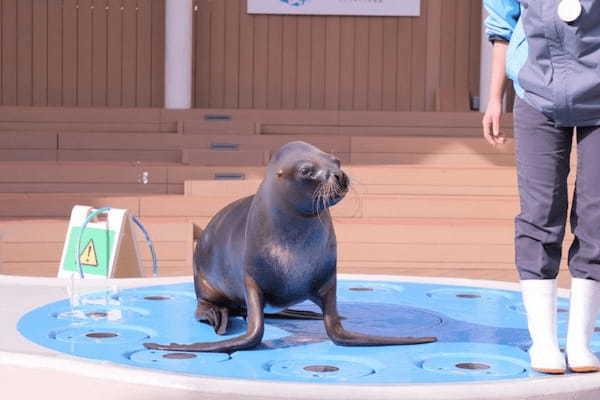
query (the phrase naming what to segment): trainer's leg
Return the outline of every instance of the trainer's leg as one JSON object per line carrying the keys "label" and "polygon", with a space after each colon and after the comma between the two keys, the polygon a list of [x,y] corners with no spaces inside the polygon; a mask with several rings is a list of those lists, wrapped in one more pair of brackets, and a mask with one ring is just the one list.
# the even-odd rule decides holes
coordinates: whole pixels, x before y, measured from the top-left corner
{"label": "trainer's leg", "polygon": [[516,264],[520,277],[524,303],[527,314],[529,331],[533,344],[529,351],[532,368],[538,371],[548,373],[564,373],[566,368],[564,355],[560,351],[558,344],[556,317],[556,280],[559,270],[568,207],[567,182],[572,136],[572,128],[556,128],[553,122],[544,115],[518,98],[514,109],[517,168],[521,211],[515,220],[515,242]]}
{"label": "trainer's leg", "polygon": [[576,185],[573,206],[571,212],[571,228],[575,238],[569,250],[569,267],[572,277],[600,281],[600,127],[588,127],[586,128],[578,128],[577,139],[577,145],[578,159]]}
{"label": "trainer's leg", "polygon": [[596,319],[600,306],[600,156],[600,127],[578,128],[577,140],[578,146],[578,158],[577,179],[573,205],[571,212],[571,228],[575,236],[574,240],[569,250],[569,266],[572,277],[569,324],[567,342],[567,354],[569,366],[574,372],[591,372],[600,370],[600,362],[589,347],[596,323]]}
{"label": "trainer's leg", "polygon": [[515,220],[515,240],[516,264],[521,279],[555,279],[559,270],[568,206],[567,181],[572,139],[572,128],[556,128],[551,120],[519,98],[514,109],[514,123],[518,180],[521,211]]}

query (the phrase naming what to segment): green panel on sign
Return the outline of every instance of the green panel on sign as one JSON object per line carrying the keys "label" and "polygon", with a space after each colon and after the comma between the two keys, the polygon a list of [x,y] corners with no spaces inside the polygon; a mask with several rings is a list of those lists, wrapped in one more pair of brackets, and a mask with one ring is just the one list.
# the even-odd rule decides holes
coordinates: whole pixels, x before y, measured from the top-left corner
{"label": "green panel on sign", "polygon": [[[114,241],[115,232],[110,230],[94,228],[86,228],[83,233],[81,240],[80,254],[81,264],[83,268],[84,274],[88,274],[104,276],[108,276],[108,266]],[[71,229],[66,257],[63,269],[69,271],[78,271],[77,262],[75,255],[78,244],[79,235],[81,231],[81,227],[75,227]]]}

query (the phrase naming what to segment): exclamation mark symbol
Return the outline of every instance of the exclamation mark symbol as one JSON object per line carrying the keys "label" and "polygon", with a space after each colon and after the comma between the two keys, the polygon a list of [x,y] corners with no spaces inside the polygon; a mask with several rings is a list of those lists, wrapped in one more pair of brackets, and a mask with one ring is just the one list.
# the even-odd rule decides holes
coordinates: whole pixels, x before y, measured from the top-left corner
{"label": "exclamation mark symbol", "polygon": [[86,264],[90,265],[89,264],[91,260],[91,253],[92,249],[91,246],[87,248],[87,251]]}
{"label": "exclamation mark symbol", "polygon": [[94,241],[90,239],[83,252],[81,253],[80,258],[80,264],[88,266],[98,266],[98,263],[96,255],[95,247],[93,242]]}

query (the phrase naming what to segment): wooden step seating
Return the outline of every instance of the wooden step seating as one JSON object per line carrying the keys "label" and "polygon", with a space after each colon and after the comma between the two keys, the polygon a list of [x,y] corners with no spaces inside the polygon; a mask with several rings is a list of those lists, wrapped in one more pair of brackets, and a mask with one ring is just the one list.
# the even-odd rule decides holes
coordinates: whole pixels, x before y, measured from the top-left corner
{"label": "wooden step seating", "polygon": [[196,179],[202,180],[225,179],[242,179],[262,178],[265,167],[195,167],[172,163],[98,163],[76,163],[72,162],[50,163],[0,162],[0,193],[8,194],[13,193],[31,194],[40,193],[62,193],[114,195],[145,194],[184,194],[184,181]]}
{"label": "wooden step seating", "polygon": [[[154,162],[181,163],[209,166],[227,165],[234,166],[264,165],[274,150],[285,143],[294,140],[306,140],[327,151],[336,153],[345,163],[360,164],[487,165],[512,165],[512,144],[495,149],[486,145],[481,138],[480,113],[437,113],[253,110],[178,110],[144,109],[2,107],[0,111],[0,161]],[[503,123],[509,136],[511,131],[511,119],[508,115]]]}
{"label": "wooden step seating", "polygon": [[291,135],[274,136],[260,135],[253,136],[235,135],[184,135],[175,133],[161,134],[133,133],[85,133],[75,132],[59,133],[49,138],[41,134],[0,132],[0,161],[117,162],[148,163],[179,163],[203,166],[265,166],[273,152],[285,143],[296,140],[303,140],[315,145],[324,151],[335,154],[344,164],[359,165],[450,165],[483,167],[514,166],[514,147],[511,139],[503,146],[492,147],[479,138],[462,137],[458,138],[436,137],[395,137]]}
{"label": "wooden step seating", "polygon": [[[184,182],[189,181],[188,194],[194,194],[195,180],[202,180],[201,184],[206,185],[213,180],[261,179],[264,173],[264,167],[207,167],[185,166],[178,164],[84,163],[0,163],[0,193],[80,193],[109,195],[118,194],[184,194]],[[430,166],[398,165],[396,166],[348,166],[343,168],[350,174],[353,184],[353,188],[362,194],[417,195],[516,195],[516,171],[511,167],[483,168],[448,166]],[[218,190],[220,183],[214,182],[214,190]],[[207,193],[205,187],[201,193]],[[574,183],[574,176],[569,181]]]}
{"label": "wooden step seating", "polygon": [[[451,166],[429,166],[397,165],[395,166],[353,166],[343,167],[344,171],[349,175],[352,183],[350,198],[373,195],[460,196],[517,196],[517,178],[515,169],[506,167],[490,168],[457,167]],[[258,185],[259,180],[248,177],[246,180],[232,182],[226,186],[217,181],[203,179],[197,180],[185,180],[185,194],[193,196],[211,194],[216,196],[237,195],[247,195],[253,193]],[[572,190],[575,179],[573,175],[569,179],[569,185]]]}
{"label": "wooden step seating", "polygon": [[[54,275],[68,217],[73,204],[129,208],[161,236],[159,255],[164,266],[161,275],[191,274],[192,226],[204,227],[212,215],[231,201],[254,192],[272,152],[287,141],[306,140],[340,157],[354,182],[352,194],[332,210],[339,242],[339,264],[342,272],[448,276],[516,280],[513,264],[513,219],[518,209],[512,138],[506,145],[494,148],[482,141],[479,113],[409,113],[254,110],[51,109],[0,108],[0,162],[0,205],[0,258],[5,272]],[[511,137],[511,122],[508,116],[503,125]],[[47,236],[28,237],[27,232],[47,232]]]}
{"label": "wooden step seating", "polygon": [[[240,197],[238,196],[218,196],[208,193],[204,196],[158,195],[121,196],[117,195],[112,196],[88,194],[36,194],[0,194],[0,218],[40,218],[49,217],[54,218],[67,217],[73,204],[85,204],[97,207],[109,206],[131,209],[143,217],[210,217],[224,205]],[[335,207],[332,212],[335,217],[358,218],[408,218],[412,217],[427,218],[465,218],[469,219],[486,218],[505,220],[514,217],[517,207],[516,196],[451,196],[429,195],[360,195],[350,194],[346,200]]]}
{"label": "wooden step seating", "polygon": [[178,130],[178,119],[167,117],[162,109],[128,108],[95,108],[77,107],[73,108],[63,107],[0,107],[0,131],[13,131],[26,132],[30,131],[54,133],[61,132],[110,132],[114,133],[125,132],[142,132],[147,133],[174,132]]}
{"label": "wooden step seating", "polygon": [[[513,273],[513,219],[518,211],[518,203],[515,191],[515,170],[504,166],[498,168],[397,166],[350,166],[345,169],[357,183],[346,199],[333,209],[340,246],[340,266],[343,271],[361,272],[389,272],[406,273],[416,266],[428,273],[440,270],[447,275],[483,274],[482,269],[495,276]],[[162,173],[167,182],[185,181],[185,195],[156,195],[149,193],[138,193],[127,196],[73,193],[52,194],[42,193],[5,193],[0,196],[0,218],[61,218],[65,224],[73,204],[88,204],[96,207],[109,206],[127,208],[144,220],[159,221],[180,220],[203,227],[214,214],[231,201],[255,192],[263,173],[263,168],[232,168],[247,179],[225,181],[215,180],[215,168],[167,165]],[[188,274],[192,265],[176,264],[171,271]],[[3,260],[12,268],[18,264],[16,255]],[[77,173],[64,178],[78,180]],[[160,173],[151,170],[151,177]],[[95,179],[101,180],[102,176],[99,172]],[[23,168],[21,176],[28,175]],[[15,248],[9,246],[5,253]],[[58,172],[46,172],[55,176]]]}
{"label": "wooden step seating", "polygon": [[306,136],[289,136],[197,135],[130,133],[90,133],[72,132],[47,135],[36,133],[2,132],[0,136],[1,161],[85,161],[90,162],[101,161],[116,162],[120,161],[166,163],[182,163],[207,166],[218,165],[260,166],[267,163],[273,151],[289,141],[304,140],[315,145],[325,151],[336,154],[343,162],[356,165],[369,164],[473,165],[491,166],[502,165],[514,165],[512,143],[495,149],[478,138],[403,137],[397,138],[382,137],[344,136],[331,137],[310,135]]}
{"label": "wooden step seating", "polygon": [[[294,135],[324,135],[377,136],[425,136],[448,137],[481,137],[481,114],[474,112],[461,113],[443,112],[430,113],[426,112],[384,112],[362,111],[342,111],[335,113],[331,112],[320,114],[316,113],[305,119],[299,119],[300,115],[291,115],[277,119],[273,115],[265,116],[260,122],[260,133],[270,135],[279,135],[283,134]],[[512,135],[512,122],[510,114],[503,118],[502,125],[507,134]]]}
{"label": "wooden step seating", "polygon": [[[287,142],[298,140],[298,136],[279,136],[275,137],[238,135],[184,135],[175,133],[169,134],[122,133],[118,135],[103,133],[86,133],[73,132],[58,134],[58,153],[59,161],[120,161],[135,160],[151,162],[181,162],[183,153],[183,164],[212,165],[266,165],[272,152]],[[327,151],[346,156],[344,161],[349,161],[350,141],[347,137],[330,138],[319,136],[309,136],[306,140]]]}
{"label": "wooden step seating", "polygon": [[[516,174],[513,168],[480,169],[464,167],[351,167],[346,169],[351,176],[363,181],[345,200],[333,209],[339,246],[339,263],[342,271],[359,273],[370,272],[443,276],[468,276],[474,278],[517,280],[514,268],[514,217],[518,212],[518,200],[516,194]],[[185,192],[195,200],[185,214],[204,214],[199,205],[208,192],[213,196],[221,196],[223,205],[234,198],[252,194],[260,183],[256,181],[232,182],[225,187],[216,182],[202,181],[186,181]],[[198,215],[194,221],[201,226],[208,221],[209,215]],[[567,233],[564,248],[565,255],[573,236]],[[147,208],[146,212],[157,212],[156,208]],[[175,207],[186,207],[183,201]],[[566,270],[566,260],[561,267]]]}

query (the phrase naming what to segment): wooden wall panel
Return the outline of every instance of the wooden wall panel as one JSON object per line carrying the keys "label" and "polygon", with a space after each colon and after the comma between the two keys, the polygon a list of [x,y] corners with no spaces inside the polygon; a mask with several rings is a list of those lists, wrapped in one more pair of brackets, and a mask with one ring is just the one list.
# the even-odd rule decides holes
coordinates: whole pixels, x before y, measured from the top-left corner
{"label": "wooden wall panel", "polygon": [[227,16],[225,34],[225,43],[227,43],[225,57],[225,80],[224,99],[223,103],[226,108],[238,108],[238,103],[240,59],[240,12],[241,4],[236,1],[227,1],[225,4]]}
{"label": "wooden wall panel", "polygon": [[[461,44],[456,41],[456,18],[451,18],[447,19],[442,17],[440,27],[440,60],[444,60],[443,63],[448,64],[451,68],[439,68],[439,82],[437,96],[438,96],[436,108],[442,111],[453,111],[454,107],[454,98],[453,94],[455,87],[454,76],[456,56],[455,52]],[[441,13],[442,16],[449,15],[455,15],[460,0],[456,0],[452,2],[442,2]]]}
{"label": "wooden wall panel", "polygon": [[[442,22],[442,13],[443,1],[430,0],[427,9],[426,17],[428,22],[426,26],[427,29],[425,41],[426,47],[425,82],[425,111],[432,111],[438,108],[439,100],[438,96],[440,87],[440,67],[442,52],[441,42],[442,40],[442,32],[441,28]],[[441,21],[438,23],[431,23],[431,21]]]}
{"label": "wooden wall panel", "polygon": [[326,20],[326,30],[325,77],[325,109],[334,110],[339,109],[340,73],[340,17],[331,17]]}
{"label": "wooden wall panel", "polygon": [[[3,82],[3,73],[2,68],[4,64],[3,61],[3,48],[4,44],[3,40],[4,14],[4,9],[3,2],[4,1],[0,0],[0,105],[2,104]],[[1,264],[1,259],[0,262]]]}
{"label": "wooden wall panel", "polygon": [[369,33],[368,74],[369,78],[368,83],[368,96],[367,109],[372,110],[382,110],[383,68],[383,42],[384,38],[383,33],[383,17],[374,17],[369,19]]}
{"label": "wooden wall panel", "polygon": [[123,69],[122,61],[123,53],[123,26],[121,5],[122,0],[108,0],[108,25],[107,56],[108,54],[107,69],[108,73],[107,77],[108,93],[107,106],[121,106],[123,83],[122,75]]}
{"label": "wooden wall panel", "polygon": [[33,69],[32,58],[33,36],[33,5],[32,0],[18,0],[17,5],[17,62],[18,66],[17,75],[17,105],[28,105],[32,104],[32,79]]}
{"label": "wooden wall panel", "polygon": [[[482,2],[476,1],[474,2],[469,2],[470,6],[469,25],[470,23],[469,38],[469,86],[471,95],[478,95],[480,87],[480,72],[479,74],[481,51],[481,28]],[[479,34],[475,33],[479,30]]]}
{"label": "wooden wall panel", "polygon": [[311,54],[311,66],[310,70],[311,76],[311,85],[310,108],[317,109],[324,109],[325,105],[325,68],[326,46],[325,40],[326,29],[325,27],[326,17],[312,17],[312,22],[310,38]]}
{"label": "wooden wall panel", "polygon": [[456,51],[454,71],[454,89],[453,110],[460,110],[469,109],[470,102],[469,95],[470,95],[469,68],[470,57],[460,57],[459,54],[469,54],[470,38],[469,39],[471,0],[457,0],[455,11],[456,15],[456,39],[454,43],[456,47]]}
{"label": "wooden wall panel", "polygon": [[[416,90],[417,86],[423,88],[423,82],[417,79],[415,68],[423,68],[419,64],[420,60],[419,55],[423,53],[418,50],[423,46],[416,46],[419,48],[413,48],[413,26],[419,21],[406,18],[398,20],[397,35],[397,66],[395,70],[396,76],[396,105],[395,110],[400,111],[418,110],[420,107],[417,100],[422,97],[424,92]],[[417,35],[414,40],[415,44],[419,38]]]}
{"label": "wooden wall panel", "polygon": [[230,45],[225,42],[225,1],[214,1],[212,4],[212,9],[210,25],[210,55],[210,86],[209,107],[222,107],[224,103],[225,75],[225,47]]}
{"label": "wooden wall panel", "polygon": [[[268,39],[269,17],[260,15],[254,18],[254,54],[253,61],[254,65],[253,108],[267,108],[268,72]],[[214,62],[211,59],[211,64]]]}
{"label": "wooden wall panel", "polygon": [[[254,52],[254,17],[247,14],[242,3],[239,8],[239,22],[240,26],[239,33],[240,37],[239,42],[239,69],[238,104],[240,108],[253,108],[253,86],[254,66],[253,62]],[[195,41],[202,40],[202,38],[195,37]],[[197,58],[202,59],[200,52]],[[194,79],[198,79],[197,74]],[[198,84],[196,87],[200,87]]]}
{"label": "wooden wall panel", "polygon": [[151,4],[151,23],[152,51],[151,56],[152,64],[151,85],[152,107],[161,107],[164,103],[164,71],[165,31],[164,27],[165,11],[165,5],[164,0],[140,0]]}
{"label": "wooden wall panel", "polygon": [[86,107],[92,106],[137,107],[162,106],[164,94],[164,0],[0,0],[0,105]]}
{"label": "wooden wall panel", "polygon": [[[416,18],[411,21],[411,40],[408,46],[410,49],[411,75],[410,106],[410,110],[426,110],[426,89],[425,85],[426,79],[427,53],[427,15],[430,3],[426,0],[422,0],[421,12],[424,18]],[[403,95],[400,92],[399,96]]]}
{"label": "wooden wall panel", "polygon": [[341,26],[340,39],[341,43],[340,56],[340,67],[339,76],[340,86],[339,95],[340,97],[339,110],[353,110],[354,74],[354,17],[341,17]]}
{"label": "wooden wall panel", "polygon": [[297,34],[298,30],[297,23],[298,19],[293,16],[283,16],[283,38],[285,38],[282,43],[283,48],[282,61],[282,108],[287,109],[292,109],[296,108],[296,101],[297,91],[296,78],[298,71],[298,38]]}
{"label": "wooden wall panel", "polygon": [[47,49],[48,21],[48,3],[45,1],[33,1],[33,40],[32,49],[33,65],[32,84],[33,88],[32,99],[33,106],[43,106],[47,104],[48,76],[48,53]]}
{"label": "wooden wall panel", "polygon": [[481,2],[466,0],[423,0],[421,17],[363,17],[246,15],[246,0],[230,0],[224,1],[196,0],[195,107],[238,108],[414,111],[469,111],[469,95],[476,94],[479,78],[479,52],[481,17]]}
{"label": "wooden wall panel", "polygon": [[[211,81],[210,76],[210,15],[209,3],[203,1],[195,0],[194,32],[195,36],[194,45],[194,62],[193,66],[194,80],[194,102],[196,107],[205,108],[209,108],[210,84]],[[203,57],[196,56],[203,53]]]}
{"label": "wooden wall panel", "polygon": [[283,57],[283,16],[274,16],[269,18],[268,37],[268,70],[267,108],[276,109],[280,109],[282,105],[283,67],[282,69]]}
{"label": "wooden wall panel", "polygon": [[140,107],[150,107],[152,102],[151,95],[151,69],[152,61],[151,57],[152,51],[152,32],[151,28],[152,18],[152,13],[151,4],[142,1],[137,3],[138,10],[137,17],[137,31],[138,45],[137,49],[136,94],[136,104]]}
{"label": "wooden wall panel", "polygon": [[[481,2],[465,0],[422,0],[421,17],[363,17],[247,15],[246,0],[194,0],[194,106],[205,108],[305,109],[396,111],[468,111],[470,96],[478,93],[481,23]],[[164,0],[0,0],[1,19],[0,36],[0,105],[149,107],[162,107],[164,92]]]}
{"label": "wooden wall panel", "polygon": [[[398,68],[398,20],[393,18],[384,18],[382,25],[383,40],[382,41],[383,49],[382,60],[383,64],[381,69],[382,75],[382,85],[381,110],[392,111],[396,110],[396,98],[397,90],[396,86],[398,77],[396,72]],[[400,77],[403,81],[407,81],[405,73]]]}
{"label": "wooden wall panel", "polygon": [[92,78],[93,50],[92,42],[93,26],[92,22],[93,14],[93,4],[92,0],[79,0],[78,6],[77,29],[77,104],[81,106],[92,106],[93,91]]}
{"label": "wooden wall panel", "polygon": [[2,98],[3,104],[12,105],[17,105],[17,13],[17,0],[3,0],[2,28],[2,73],[3,77]]}
{"label": "wooden wall panel", "polygon": [[78,40],[77,33],[77,0],[63,0],[62,5],[62,98],[62,105],[69,107],[77,105],[77,74],[78,70],[77,49],[77,44]]}
{"label": "wooden wall panel", "polygon": [[[48,58],[48,73],[47,106],[53,107],[62,105],[62,39],[62,10],[60,6],[62,0],[48,0],[48,31],[47,36]],[[10,105],[10,103],[4,102],[4,105]]]}
{"label": "wooden wall panel", "polygon": [[92,102],[93,106],[102,106],[107,104],[107,40],[108,18],[108,0],[94,0],[94,5],[92,23],[93,23],[92,46],[92,56],[93,60],[92,69],[92,74],[94,78],[92,82]]}
{"label": "wooden wall panel", "polygon": [[298,26],[296,42],[298,55],[297,58],[297,88],[296,109],[306,109],[310,108],[310,99],[311,95],[310,91],[311,87],[311,48],[310,44],[311,26],[311,17],[303,16],[298,19]]}
{"label": "wooden wall panel", "polygon": [[123,27],[122,36],[122,52],[123,56],[122,63],[122,95],[121,106],[128,107],[135,107],[137,104],[137,40],[137,12],[137,0],[122,0],[122,12],[123,18],[122,23]]}

